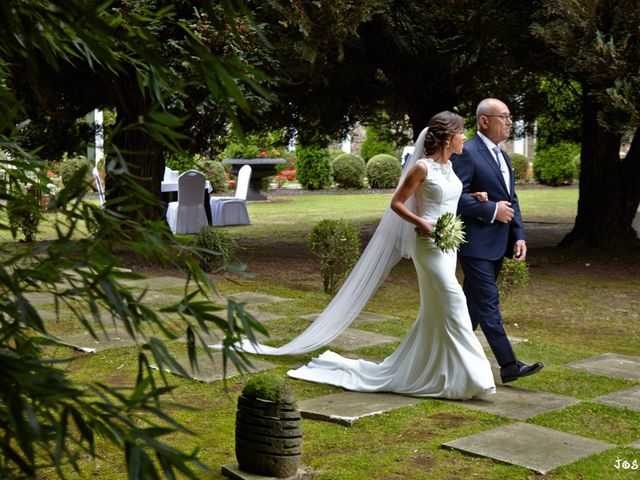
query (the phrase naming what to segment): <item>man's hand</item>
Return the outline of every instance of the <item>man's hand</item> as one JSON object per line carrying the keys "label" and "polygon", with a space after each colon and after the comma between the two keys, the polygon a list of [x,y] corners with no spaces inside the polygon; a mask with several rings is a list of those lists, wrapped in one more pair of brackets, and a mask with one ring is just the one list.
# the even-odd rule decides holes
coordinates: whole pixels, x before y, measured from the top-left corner
{"label": "man's hand", "polygon": [[527,248],[526,244],[524,240],[517,240],[515,244],[515,259],[518,261],[524,261],[526,257],[527,249]]}
{"label": "man's hand", "polygon": [[510,207],[511,203],[507,201],[500,201],[496,203],[497,209],[495,220],[499,221],[503,223],[509,223],[514,217],[514,210]]}

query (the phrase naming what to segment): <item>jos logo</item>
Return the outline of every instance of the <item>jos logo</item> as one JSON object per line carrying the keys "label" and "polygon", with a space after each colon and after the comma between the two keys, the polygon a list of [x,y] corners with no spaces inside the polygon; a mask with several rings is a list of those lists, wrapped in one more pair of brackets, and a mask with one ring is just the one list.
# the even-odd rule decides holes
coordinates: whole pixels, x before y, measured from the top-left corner
{"label": "jos logo", "polygon": [[634,459],[631,461],[621,459],[617,456],[614,465],[614,467],[619,470],[638,470],[639,466],[638,460]]}

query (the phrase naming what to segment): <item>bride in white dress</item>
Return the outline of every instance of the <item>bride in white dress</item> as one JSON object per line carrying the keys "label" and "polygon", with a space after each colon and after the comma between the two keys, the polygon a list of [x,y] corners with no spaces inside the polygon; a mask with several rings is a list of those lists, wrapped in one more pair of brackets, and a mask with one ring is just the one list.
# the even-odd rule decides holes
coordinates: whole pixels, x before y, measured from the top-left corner
{"label": "bride in white dress", "polygon": [[[491,366],[473,330],[462,289],[456,278],[456,251],[443,252],[435,246],[433,236],[434,225],[440,215],[456,211],[462,185],[453,171],[449,158],[454,153],[462,153],[464,139],[462,118],[453,112],[441,112],[431,119],[427,132],[419,138],[411,165],[392,198],[391,209],[414,229],[410,253],[418,275],[421,303],[417,319],[396,351],[380,363],[345,358],[329,350],[303,367],[288,372],[289,377],[339,386],[352,391],[369,392],[392,392],[416,396],[455,399],[467,399],[476,395],[496,392]],[[484,200],[480,192],[476,197],[480,201]]]}

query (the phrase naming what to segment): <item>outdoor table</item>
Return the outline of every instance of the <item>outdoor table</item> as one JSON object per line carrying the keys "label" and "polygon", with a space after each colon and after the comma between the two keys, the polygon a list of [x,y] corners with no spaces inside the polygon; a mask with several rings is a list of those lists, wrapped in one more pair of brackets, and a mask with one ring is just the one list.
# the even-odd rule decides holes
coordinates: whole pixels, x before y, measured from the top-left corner
{"label": "outdoor table", "polygon": [[287,162],[282,158],[266,158],[243,158],[237,159],[231,158],[227,158],[222,161],[223,164],[228,164],[232,166],[232,173],[237,176],[241,167],[245,165],[250,165],[252,169],[247,196],[247,200],[266,200],[267,196],[259,190],[263,178],[275,175],[277,171],[275,167],[278,164],[283,164]]}

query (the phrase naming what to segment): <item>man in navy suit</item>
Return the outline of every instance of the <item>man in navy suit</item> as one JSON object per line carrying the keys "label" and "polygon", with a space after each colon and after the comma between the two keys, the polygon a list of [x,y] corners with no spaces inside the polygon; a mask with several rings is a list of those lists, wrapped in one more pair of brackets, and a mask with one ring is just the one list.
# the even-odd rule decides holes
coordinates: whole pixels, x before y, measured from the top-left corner
{"label": "man in navy suit", "polygon": [[[460,247],[459,258],[464,274],[463,289],[467,299],[467,304],[474,329],[480,326],[499,364],[502,382],[506,383],[537,372],[544,367],[540,362],[529,365],[520,362],[515,355],[505,331],[499,305],[497,279],[504,257],[514,255],[517,260],[524,261],[527,251],[523,224],[515,188],[515,179],[508,155],[498,145],[510,136],[512,120],[508,107],[498,99],[488,98],[481,101],[477,108],[476,115],[478,133],[464,144],[463,154],[452,158],[453,168],[463,185],[463,192],[459,201],[458,210],[465,224],[467,242]],[[487,192],[488,201],[480,201],[470,192]]]}

